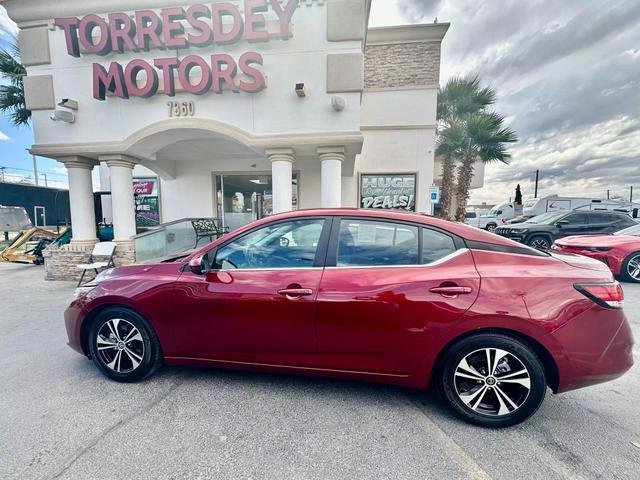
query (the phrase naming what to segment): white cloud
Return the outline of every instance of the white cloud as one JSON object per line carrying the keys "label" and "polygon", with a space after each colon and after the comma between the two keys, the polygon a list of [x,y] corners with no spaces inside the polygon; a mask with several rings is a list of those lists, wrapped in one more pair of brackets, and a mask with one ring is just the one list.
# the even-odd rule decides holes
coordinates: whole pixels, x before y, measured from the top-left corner
{"label": "white cloud", "polygon": [[15,22],[9,18],[6,9],[0,5],[0,36],[8,35],[7,34],[15,36],[18,32],[18,28]]}
{"label": "white cloud", "polygon": [[0,131],[0,141],[8,141],[12,139],[7,135],[4,132]]}

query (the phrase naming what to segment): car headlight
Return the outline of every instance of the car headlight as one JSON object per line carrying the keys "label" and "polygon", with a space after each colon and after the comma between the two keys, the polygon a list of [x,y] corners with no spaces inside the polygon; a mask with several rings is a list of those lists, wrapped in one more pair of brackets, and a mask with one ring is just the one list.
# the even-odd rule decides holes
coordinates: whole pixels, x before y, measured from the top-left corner
{"label": "car headlight", "polygon": [[85,296],[97,287],[97,284],[87,284],[89,285],[85,285],[78,287],[74,290],[73,297],[74,299],[78,299]]}

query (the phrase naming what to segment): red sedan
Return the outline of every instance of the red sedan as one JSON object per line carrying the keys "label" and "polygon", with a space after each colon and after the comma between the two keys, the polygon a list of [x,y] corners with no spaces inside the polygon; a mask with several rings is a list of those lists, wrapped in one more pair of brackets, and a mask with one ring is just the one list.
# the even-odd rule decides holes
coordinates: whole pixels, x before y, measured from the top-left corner
{"label": "red sedan", "polygon": [[417,388],[437,387],[457,414],[468,421],[487,426],[508,426],[522,421],[538,410],[548,387],[558,393],[614,379],[632,367],[632,334],[622,309],[623,292],[604,263],[580,256],[541,252],[481,230],[427,216],[389,211],[337,209],[291,212],[260,220],[213,242],[191,256],[161,263],[125,266],[112,269],[76,291],[76,298],[64,313],[70,346],[93,360],[98,369],[111,379],[126,382],[141,380],[162,365],[190,365],[315,375],[382,382]]}
{"label": "red sedan", "polygon": [[633,282],[640,282],[640,225],[636,225],[617,232],[611,235],[569,236],[556,241],[552,248],[552,250],[583,255],[602,261],[609,267],[613,274],[626,281]]}

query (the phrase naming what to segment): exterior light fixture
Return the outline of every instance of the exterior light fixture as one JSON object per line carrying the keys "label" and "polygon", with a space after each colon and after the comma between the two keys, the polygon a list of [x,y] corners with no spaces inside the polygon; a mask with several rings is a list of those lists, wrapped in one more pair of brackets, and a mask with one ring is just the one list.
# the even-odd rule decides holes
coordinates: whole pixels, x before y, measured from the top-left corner
{"label": "exterior light fixture", "polygon": [[344,98],[339,96],[332,96],[331,99],[331,104],[332,108],[336,111],[343,111],[346,106],[346,102]]}
{"label": "exterior light fixture", "polygon": [[303,83],[296,83],[295,90],[295,91],[299,98],[300,97],[305,97],[306,95],[305,84]]}
{"label": "exterior light fixture", "polygon": [[73,112],[66,110],[60,110],[56,109],[50,116],[51,120],[55,121],[59,121],[71,124],[75,122],[75,115]]}
{"label": "exterior light fixture", "polygon": [[66,108],[73,110],[78,110],[78,101],[71,99],[67,98],[63,98],[58,104],[58,106]]}

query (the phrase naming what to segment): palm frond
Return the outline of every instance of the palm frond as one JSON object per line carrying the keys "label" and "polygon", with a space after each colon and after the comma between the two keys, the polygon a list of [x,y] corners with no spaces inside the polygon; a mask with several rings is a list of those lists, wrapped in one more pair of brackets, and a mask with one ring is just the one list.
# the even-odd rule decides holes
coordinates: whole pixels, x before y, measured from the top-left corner
{"label": "palm frond", "polygon": [[7,114],[11,122],[16,126],[28,125],[32,113],[26,108],[24,93],[23,77],[27,74],[26,69],[20,62],[19,57],[19,50],[16,39],[14,37],[10,50],[0,49],[0,76],[8,82],[8,84],[0,85],[0,112]]}

